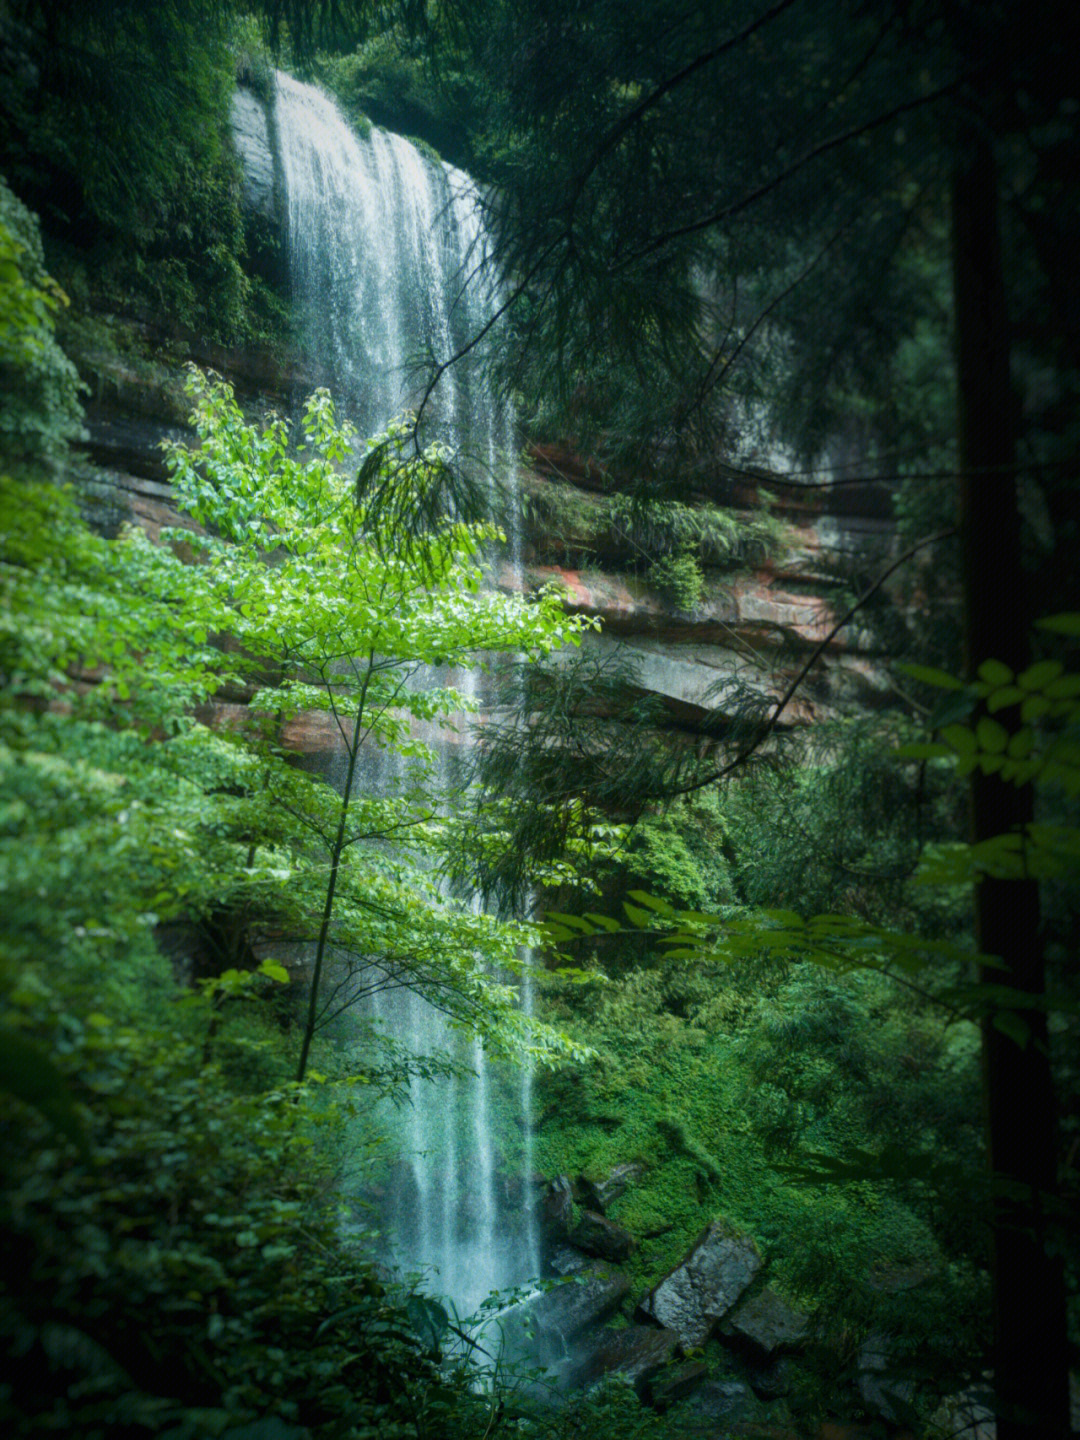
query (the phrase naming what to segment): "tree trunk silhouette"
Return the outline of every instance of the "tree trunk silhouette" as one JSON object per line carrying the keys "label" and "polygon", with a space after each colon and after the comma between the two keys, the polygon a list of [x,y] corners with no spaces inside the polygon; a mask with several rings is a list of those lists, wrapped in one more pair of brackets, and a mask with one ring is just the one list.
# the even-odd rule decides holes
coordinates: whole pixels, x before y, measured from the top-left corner
{"label": "tree trunk silhouette", "polygon": [[[984,1120],[992,1188],[991,1267],[993,1290],[993,1358],[998,1440],[1042,1440],[1069,1434],[1068,1357],[1064,1279],[1060,1263],[1047,1252],[1043,1202],[1056,1188],[1056,1120],[1045,1011],[1021,1008],[1003,1012],[1030,1025],[1030,1037],[1023,1044],[996,1025],[993,1012],[984,1020],[982,1034]],[[1030,624],[1022,576],[1017,498],[1015,402],[1010,381],[1010,344],[998,218],[998,186],[991,141],[979,134],[955,170],[952,187],[952,229],[961,469],[959,515],[963,573],[965,663],[969,680],[981,660],[998,658],[1019,673],[1029,664]],[[980,983],[1007,986],[1024,997],[1044,995],[1045,975],[1037,881],[985,878],[975,886],[975,937],[979,952],[1002,960],[1007,970],[982,968]],[[1030,824],[1033,811],[1032,790],[977,771],[970,781],[970,840],[974,844]],[[1013,708],[994,717],[1007,725],[1020,723]]]}

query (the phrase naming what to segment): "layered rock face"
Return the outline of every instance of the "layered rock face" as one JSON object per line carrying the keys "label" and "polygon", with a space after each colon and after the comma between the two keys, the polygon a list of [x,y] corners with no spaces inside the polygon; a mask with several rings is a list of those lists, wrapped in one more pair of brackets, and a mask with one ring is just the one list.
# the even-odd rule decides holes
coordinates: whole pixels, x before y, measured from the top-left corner
{"label": "layered rock face", "polygon": [[717,732],[748,692],[776,701],[818,646],[824,647],[795,696],[785,706],[778,726],[783,729],[889,703],[892,692],[879,643],[860,620],[831,633],[849,603],[847,571],[884,568],[895,541],[888,496],[871,482],[830,492],[804,488],[758,467],[714,488],[732,522],[753,524],[767,495],[784,537],[777,554],[745,565],[704,566],[702,593],[691,609],[679,609],[640,573],[644,568],[630,546],[596,545],[594,517],[604,502],[596,490],[604,483],[597,468],[562,448],[533,446],[534,469],[524,480],[527,495],[542,507],[545,486],[557,486],[563,498],[572,494],[570,522],[556,538],[526,521],[526,583],[535,586],[555,580],[565,589],[569,609],[601,616],[604,631],[586,641],[603,655],[620,648],[635,661],[641,689],[661,698],[671,726],[690,733]]}
{"label": "layered rock face", "polygon": [[[781,554],[741,568],[705,568],[701,595],[691,609],[680,609],[640,575],[633,548],[611,548],[590,557],[588,535],[562,534],[555,545],[549,528],[531,512],[530,502],[557,487],[569,494],[585,531],[607,481],[595,465],[557,446],[534,446],[522,484],[526,499],[523,526],[524,573],[506,565],[499,583],[532,588],[556,579],[564,587],[568,609],[601,616],[604,630],[586,641],[604,656],[620,648],[635,664],[639,689],[660,698],[669,726],[691,736],[716,729],[749,693],[775,700],[836,623],[843,587],[833,566],[837,556],[860,557],[871,566],[890,551],[893,529],[874,487],[844,487],[826,504],[817,492],[782,489],[773,511],[786,528]],[[182,388],[185,361],[216,369],[232,382],[247,413],[294,412],[311,389],[328,380],[297,354],[215,346],[178,331],[164,315],[125,325],[123,347],[80,337],[72,354],[90,390],[87,412],[91,469],[82,476],[87,513],[104,530],[134,520],[155,536],[163,525],[183,523],[175,513],[158,446],[162,439],[184,434],[187,405]],[[780,719],[780,729],[815,722],[845,710],[887,703],[891,690],[870,634],[850,625],[830,639]],[[283,184],[271,110],[254,92],[240,87],[233,101],[232,120],[254,253],[282,258]],[[734,519],[751,518],[770,473],[758,466],[714,487]],[[326,738],[317,724],[295,737],[302,749],[322,750]]]}

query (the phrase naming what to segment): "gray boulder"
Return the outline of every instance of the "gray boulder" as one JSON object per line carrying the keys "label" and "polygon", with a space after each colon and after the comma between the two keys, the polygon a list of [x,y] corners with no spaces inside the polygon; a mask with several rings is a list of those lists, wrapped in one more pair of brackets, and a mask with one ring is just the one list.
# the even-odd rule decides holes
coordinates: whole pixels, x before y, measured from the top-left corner
{"label": "gray boulder", "polygon": [[703,1345],[718,1323],[738,1302],[760,1269],[762,1262],[751,1236],[736,1233],[723,1223],[716,1222],[708,1226],[684,1260],[677,1266],[646,1295],[640,1306],[641,1312],[661,1325],[677,1332],[686,1347]]}
{"label": "gray boulder", "polygon": [[673,1360],[679,1348],[679,1337],[673,1332],[651,1326],[633,1325],[620,1330],[606,1329],[588,1338],[589,1342],[569,1373],[568,1383],[576,1387],[585,1387],[606,1376],[617,1375],[640,1391]]}
{"label": "gray boulder", "polygon": [[994,1416],[992,1391],[988,1388],[973,1387],[957,1394],[946,1397],[932,1418],[931,1424],[950,1436],[952,1440],[996,1440],[996,1422]]}
{"label": "gray boulder", "polygon": [[708,1366],[703,1360],[688,1360],[679,1365],[668,1368],[647,1382],[645,1388],[645,1399],[656,1409],[662,1413],[672,1405],[698,1389],[708,1378]]}
{"label": "gray boulder", "polygon": [[914,1400],[916,1386],[899,1372],[888,1337],[875,1333],[869,1337],[860,1348],[857,1359],[857,1389],[861,1399],[868,1409],[888,1422],[896,1423],[904,1418],[903,1412]]}
{"label": "gray boulder", "polygon": [[560,1277],[568,1276],[579,1272],[589,1267],[591,1263],[588,1257],[580,1251],[569,1246],[565,1245],[554,1248],[547,1258],[547,1269],[552,1275]]}
{"label": "gray boulder", "polygon": [[580,1338],[614,1312],[627,1295],[631,1284],[625,1275],[602,1263],[593,1263],[587,1270],[513,1307],[500,1320],[503,1340],[510,1355],[544,1365],[564,1365],[568,1361],[573,1363]]}
{"label": "gray boulder", "polygon": [[752,1412],[755,1406],[755,1398],[749,1386],[740,1381],[732,1380],[706,1381],[697,1387],[686,1402],[686,1410],[690,1415],[709,1421],[720,1421],[733,1422]]}
{"label": "gray boulder", "polygon": [[632,1236],[622,1227],[600,1214],[585,1210],[576,1226],[567,1237],[572,1245],[588,1254],[616,1262],[625,1260],[634,1248],[635,1243]]}
{"label": "gray boulder", "polygon": [[545,1234],[552,1239],[565,1240],[573,1217],[573,1187],[569,1177],[562,1175],[552,1180],[545,1188],[541,1196],[538,1208],[538,1219]]}
{"label": "gray boulder", "polygon": [[725,1317],[720,1328],[723,1335],[745,1340],[769,1356],[782,1349],[795,1347],[808,1338],[810,1330],[810,1322],[807,1316],[793,1309],[773,1289],[766,1289],[743,1301]]}
{"label": "gray boulder", "polygon": [[792,1388],[793,1376],[792,1364],[788,1357],[781,1355],[778,1359],[749,1364],[744,1367],[745,1377],[758,1398],[767,1401],[778,1399],[788,1394]]}

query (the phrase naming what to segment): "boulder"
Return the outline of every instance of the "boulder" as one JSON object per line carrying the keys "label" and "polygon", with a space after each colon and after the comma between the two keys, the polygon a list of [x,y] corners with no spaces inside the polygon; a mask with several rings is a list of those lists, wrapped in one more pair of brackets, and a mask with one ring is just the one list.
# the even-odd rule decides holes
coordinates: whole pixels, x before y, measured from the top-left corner
{"label": "boulder", "polygon": [[585,1211],[568,1237],[570,1244],[590,1255],[617,1262],[625,1260],[634,1248],[635,1242],[629,1232],[614,1222],[593,1211]]}
{"label": "boulder", "polygon": [[649,1318],[679,1334],[685,1347],[703,1345],[718,1323],[738,1302],[760,1269],[762,1262],[751,1236],[736,1233],[722,1223],[713,1223],[708,1226],[684,1260],[670,1272],[641,1302],[640,1309]]}
{"label": "boulder", "polygon": [[781,1355],[778,1359],[749,1364],[744,1367],[745,1376],[758,1399],[769,1401],[780,1398],[789,1393],[792,1386],[792,1368],[790,1359]]}
{"label": "boulder", "polygon": [[562,1175],[552,1180],[543,1191],[538,1208],[538,1218],[545,1235],[553,1239],[565,1240],[573,1217],[573,1187],[569,1177]]}
{"label": "boulder", "polygon": [[586,1255],[568,1245],[563,1245],[553,1249],[547,1259],[547,1269],[554,1276],[562,1277],[577,1273],[588,1267],[591,1263]]}
{"label": "boulder", "polygon": [[705,1381],[693,1391],[686,1403],[686,1410],[692,1416],[709,1421],[736,1421],[752,1411],[755,1405],[755,1398],[748,1384],[735,1380]]}
{"label": "boulder", "polygon": [[594,1262],[588,1269],[514,1307],[503,1316],[501,1325],[504,1342],[511,1355],[549,1366],[574,1363],[574,1353],[582,1336],[614,1312],[629,1292],[630,1282],[626,1276],[609,1266]]}
{"label": "boulder", "polygon": [[666,1369],[646,1383],[644,1399],[661,1413],[674,1404],[699,1388],[708,1378],[709,1371],[706,1363],[699,1360],[691,1360]]}
{"label": "boulder", "polygon": [[955,1440],[996,1440],[996,1423],[993,1410],[993,1394],[989,1388],[973,1387],[959,1393],[946,1397],[932,1418],[932,1424]]}
{"label": "boulder", "polygon": [[756,1295],[744,1300],[724,1318],[720,1328],[723,1335],[744,1340],[770,1356],[779,1350],[796,1346],[809,1337],[810,1325],[808,1317],[792,1308],[773,1289],[764,1289]]}
{"label": "boulder", "polygon": [[868,1409],[888,1422],[896,1423],[904,1418],[903,1412],[914,1401],[915,1389],[912,1381],[899,1374],[888,1338],[879,1333],[869,1337],[860,1348],[857,1359],[857,1389],[861,1399]]}
{"label": "boulder", "polygon": [[609,1205],[622,1196],[631,1183],[638,1181],[645,1173],[646,1167],[639,1162],[627,1162],[616,1165],[604,1178],[596,1180],[581,1179],[580,1184],[581,1194],[588,1207],[594,1211],[605,1213]]}
{"label": "boulder", "polygon": [[641,1392],[650,1380],[668,1366],[679,1349],[679,1337],[673,1332],[651,1326],[633,1325],[620,1330],[605,1329],[588,1338],[582,1354],[576,1358],[567,1378],[569,1384],[576,1387],[589,1386],[605,1376],[618,1375]]}

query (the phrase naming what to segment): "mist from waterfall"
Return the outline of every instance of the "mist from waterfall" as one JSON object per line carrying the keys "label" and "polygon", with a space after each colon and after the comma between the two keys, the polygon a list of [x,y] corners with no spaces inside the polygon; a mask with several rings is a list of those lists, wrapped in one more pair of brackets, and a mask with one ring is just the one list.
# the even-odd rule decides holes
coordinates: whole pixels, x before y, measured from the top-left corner
{"label": "mist from waterfall", "polygon": [[[474,186],[465,174],[424,155],[406,140],[374,128],[361,139],[323,92],[278,73],[276,118],[287,200],[290,279],[304,317],[309,354],[340,408],[364,436],[376,434],[423,394],[422,362],[455,355],[488,318],[497,293],[485,264],[485,237]],[[462,1314],[471,1311],[487,1294],[526,1282],[539,1270],[538,1244],[528,1196],[532,1075],[525,1069],[519,1086],[525,1176],[509,1195],[496,1174],[492,1105],[494,1075],[481,1044],[463,1040],[424,999],[405,990],[377,994],[370,1017],[408,1051],[422,1055],[448,1054],[474,1074],[411,1081],[408,1102],[391,1115],[395,1147],[400,1155],[380,1206],[385,1256],[404,1274],[424,1273],[427,1288],[451,1299]],[[482,474],[513,482],[511,414],[497,400],[477,363],[450,366],[425,409],[429,435],[445,440]],[[370,786],[394,784],[374,759],[358,782]],[[479,675],[453,676],[459,689],[476,695]],[[520,537],[513,535],[510,562],[520,567]],[[528,981],[521,1003],[532,1010]]]}

